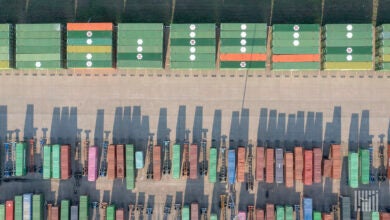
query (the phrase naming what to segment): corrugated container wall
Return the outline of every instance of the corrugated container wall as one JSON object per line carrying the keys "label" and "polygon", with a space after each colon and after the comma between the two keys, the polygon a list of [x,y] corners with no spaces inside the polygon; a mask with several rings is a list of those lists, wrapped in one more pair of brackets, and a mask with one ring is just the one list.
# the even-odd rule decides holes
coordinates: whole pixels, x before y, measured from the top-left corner
{"label": "corrugated container wall", "polygon": [[[32,201],[33,199],[32,206],[33,209],[32,214],[32,219],[35,220],[43,220],[44,214],[43,206],[44,202],[44,199],[42,194],[36,194],[32,196]],[[58,216],[58,211],[57,214]]]}
{"label": "corrugated container wall", "polygon": [[316,183],[320,183],[322,179],[322,168],[321,170],[322,164],[322,150],[319,148],[313,148],[313,182]]}
{"label": "corrugated container wall", "polygon": [[265,162],[264,151],[264,147],[257,147],[256,150],[256,180],[259,181],[264,181],[264,174]]}
{"label": "corrugated container wall", "polygon": [[22,176],[26,175],[26,152],[27,144],[23,142],[21,142],[16,144],[16,148],[15,165],[15,176]]}
{"label": "corrugated container wall", "polygon": [[52,146],[52,178],[56,179],[60,179],[61,175],[61,172],[60,167],[61,169],[60,160],[60,155],[61,151],[60,149],[60,145],[56,144],[55,144],[53,145]]}
{"label": "corrugated container wall", "polygon": [[70,145],[62,145],[61,148],[61,179],[64,180],[69,179],[71,176],[71,150]]}
{"label": "corrugated container wall", "polygon": [[97,166],[98,166],[97,162],[98,152],[98,148],[95,146],[90,146],[88,150],[88,181],[96,181],[97,177]]}
{"label": "corrugated container wall", "polygon": [[53,206],[51,212],[52,210],[51,216],[51,220],[59,220],[59,207],[55,206]]}
{"label": "corrugated container wall", "polygon": [[71,216],[70,220],[78,220],[78,206],[71,206]]}
{"label": "corrugated container wall", "polygon": [[245,147],[241,146],[239,146],[237,152],[237,182],[244,182],[245,180],[245,160],[246,154]]}
{"label": "corrugated container wall", "polygon": [[32,194],[30,193],[25,193],[27,194],[23,194],[23,220],[31,220],[32,218]]}
{"label": "corrugated container wall", "polygon": [[11,25],[9,24],[0,24],[0,69],[6,69],[11,68],[11,58],[10,47],[11,43],[10,38],[10,29]]}
{"label": "corrugated container wall", "polygon": [[18,195],[14,197],[15,207],[14,212],[14,216],[15,220],[22,220],[23,218],[23,197],[22,195]]}
{"label": "corrugated container wall", "polygon": [[198,220],[199,218],[199,207],[198,203],[191,203],[191,212],[190,210],[191,214],[190,212],[191,216],[191,220]]}
{"label": "corrugated container wall", "polygon": [[154,146],[153,149],[153,179],[157,181],[160,181],[161,179],[161,146]]}
{"label": "corrugated container wall", "polygon": [[303,148],[301,147],[295,147],[294,150],[294,179],[297,180],[302,180],[303,170]]}
{"label": "corrugated container wall", "polygon": [[274,149],[270,148],[267,148],[266,151],[266,183],[273,183],[274,181]]}
{"label": "corrugated container wall", "polygon": [[190,147],[189,151],[190,169],[190,179],[197,179],[198,177],[198,146],[195,144],[191,144]]}
{"label": "corrugated container wall", "polygon": [[313,151],[311,150],[304,150],[304,164],[303,177],[304,175],[303,183],[306,185],[312,185],[313,179]]}
{"label": "corrugated container wall", "polygon": [[283,155],[283,149],[279,148],[278,147],[275,151],[275,182],[278,183],[283,183],[284,179],[284,175],[283,175],[284,170],[283,163],[284,160]]}
{"label": "corrugated container wall", "polygon": [[313,214],[313,206],[312,204],[313,202],[311,198],[304,198],[303,201],[304,210],[303,217],[304,215],[304,220],[312,220]]}
{"label": "corrugated container wall", "polygon": [[115,219],[118,220],[124,220],[124,209],[117,209],[115,215]]}
{"label": "corrugated container wall", "polygon": [[211,147],[210,149],[209,160],[209,167],[208,178],[210,183],[215,183],[217,180],[217,149],[215,147]]}
{"label": "corrugated container wall", "polygon": [[188,205],[184,205],[182,210],[181,217],[182,215],[182,220],[190,220],[190,209]]}
{"label": "corrugated container wall", "polygon": [[134,145],[130,144],[127,144],[126,147],[126,169],[126,189],[131,190],[135,188],[135,181],[134,160]]}
{"label": "corrugated container wall", "polygon": [[106,209],[106,220],[115,220],[115,212],[116,208],[115,205],[109,205]]}
{"label": "corrugated container wall", "polygon": [[331,171],[332,178],[336,179],[340,179],[341,177],[342,158],[341,155],[341,146],[339,145],[331,145],[331,153],[332,169],[332,173]]}
{"label": "corrugated container wall", "polygon": [[60,217],[61,215],[60,219],[63,220],[69,220],[70,214],[70,204],[69,200],[61,200],[61,204]]}
{"label": "corrugated container wall", "polygon": [[256,209],[256,220],[264,220],[265,218],[264,214],[264,210],[262,209]]}
{"label": "corrugated container wall", "polygon": [[0,204],[0,220],[5,220],[5,204]]}
{"label": "corrugated container wall", "polygon": [[117,178],[121,178],[121,179],[125,178],[125,161],[124,145],[117,145],[116,148],[116,170]]}
{"label": "corrugated container wall", "polygon": [[236,155],[235,150],[231,149],[232,150],[228,150],[228,180],[229,184],[234,184],[235,182],[236,176],[236,166],[235,168],[236,162]]}
{"label": "corrugated container wall", "polygon": [[272,204],[266,204],[266,220],[275,220],[275,212],[274,205]]}
{"label": "corrugated container wall", "polygon": [[14,220],[14,201],[12,200],[7,200],[5,203],[5,219],[8,220]]}
{"label": "corrugated container wall", "polygon": [[51,169],[52,169],[51,161],[52,155],[51,150],[52,152],[52,147],[49,145],[44,145],[43,150],[43,179],[50,179],[52,175]]}
{"label": "corrugated container wall", "polygon": [[294,168],[293,164],[294,158],[293,158],[294,156],[292,152],[286,152],[285,155],[285,184],[287,188],[290,188],[294,186]]}
{"label": "corrugated container wall", "polygon": [[116,177],[116,146],[114,145],[110,145],[108,146],[107,155],[107,179],[112,180],[114,180]]}
{"label": "corrugated container wall", "polygon": [[143,157],[144,159],[143,155],[143,151],[136,151],[135,154],[135,168],[138,169],[142,169],[144,166],[144,162]]}
{"label": "corrugated container wall", "polygon": [[181,152],[181,148],[180,144],[174,144],[172,148],[173,148],[172,165],[172,178],[174,179],[178,179],[180,178],[181,162],[180,158]]}
{"label": "corrugated container wall", "polygon": [[89,219],[89,197],[85,195],[83,195],[79,197],[79,210],[78,208],[79,219]]}

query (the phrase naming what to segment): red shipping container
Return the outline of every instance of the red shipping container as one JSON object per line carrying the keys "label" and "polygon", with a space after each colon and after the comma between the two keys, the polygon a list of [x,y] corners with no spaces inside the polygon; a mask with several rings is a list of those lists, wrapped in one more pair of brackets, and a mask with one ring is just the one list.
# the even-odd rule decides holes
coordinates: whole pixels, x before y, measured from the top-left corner
{"label": "red shipping container", "polygon": [[322,179],[322,169],[321,171],[322,163],[322,150],[319,148],[313,148],[313,182],[316,183],[320,183]]}
{"label": "red shipping container", "polygon": [[331,160],[327,159],[324,159],[323,162],[323,176],[326,177],[331,177],[331,175],[332,165]]}
{"label": "red shipping container", "polygon": [[333,214],[331,213],[322,213],[322,220],[333,220]]}
{"label": "red shipping container", "polygon": [[390,220],[390,213],[381,212],[380,215],[380,220]]}
{"label": "red shipping container", "polygon": [[60,162],[61,166],[61,179],[64,180],[69,179],[71,176],[71,150],[70,145],[61,145],[61,150],[60,154],[61,160]]}
{"label": "red shipping container", "polygon": [[4,219],[9,220],[14,220],[14,201],[12,200],[7,200],[5,203],[5,212],[6,218]]}
{"label": "red shipping container", "polygon": [[153,179],[157,181],[160,181],[161,179],[161,146],[158,145],[153,147]]}
{"label": "red shipping container", "polygon": [[114,145],[109,145],[107,151],[107,179],[112,180],[114,180],[116,177],[116,146]]}
{"label": "red shipping container", "polygon": [[266,204],[266,220],[275,220],[275,215],[274,204]]}
{"label": "red shipping container", "polygon": [[116,172],[117,178],[125,178],[125,161],[124,145],[117,145],[116,148]]}
{"label": "red shipping container", "polygon": [[295,147],[294,150],[294,176],[295,180],[302,180],[303,170],[303,148],[301,147]]}
{"label": "red shipping container", "polygon": [[122,209],[117,209],[116,212],[115,216],[116,218],[114,219],[119,220],[124,220],[124,210]]}
{"label": "red shipping container", "polygon": [[332,166],[332,170],[331,174],[332,178],[336,179],[340,179],[341,177],[341,168],[342,164],[341,151],[341,146],[339,145],[331,145],[331,154]]}
{"label": "red shipping container", "polygon": [[274,181],[274,149],[270,148],[267,148],[266,151],[266,183],[273,183]]}
{"label": "red shipping container", "polygon": [[51,208],[51,220],[59,220],[59,208],[54,206]]}
{"label": "red shipping container", "polygon": [[98,150],[97,146],[93,146],[88,148],[88,181],[96,181],[97,177],[97,173],[98,159],[97,160],[98,154]]}
{"label": "red shipping container", "polygon": [[264,181],[264,172],[265,162],[264,151],[264,147],[257,147],[256,150],[256,180],[259,181]]}
{"label": "red shipping container", "polygon": [[311,150],[305,150],[304,153],[304,167],[303,174],[304,178],[303,181],[304,185],[312,185],[313,179],[313,151]]}
{"label": "red shipping container", "polygon": [[387,178],[390,179],[390,144],[388,144],[387,153]]}
{"label": "red shipping container", "polygon": [[198,220],[199,218],[199,208],[198,203],[194,202],[192,203],[191,204],[191,211],[190,216],[191,214],[191,220]]}
{"label": "red shipping container", "polygon": [[264,220],[264,210],[262,209],[257,209],[256,212],[256,220]]}
{"label": "red shipping container", "polygon": [[190,147],[189,152],[190,170],[190,179],[197,179],[198,175],[198,146],[195,144],[191,144]]}
{"label": "red shipping container", "polygon": [[47,219],[50,220],[51,220],[52,212],[52,204],[47,204]]}
{"label": "red shipping container", "polygon": [[245,147],[241,146],[239,148],[238,146],[237,156],[238,154],[237,163],[237,182],[245,182],[245,162],[246,152]]}
{"label": "red shipping container", "polygon": [[287,188],[293,187],[294,186],[293,163],[294,162],[293,153],[291,152],[286,152],[285,155],[285,170],[284,168],[285,176],[285,184]]}

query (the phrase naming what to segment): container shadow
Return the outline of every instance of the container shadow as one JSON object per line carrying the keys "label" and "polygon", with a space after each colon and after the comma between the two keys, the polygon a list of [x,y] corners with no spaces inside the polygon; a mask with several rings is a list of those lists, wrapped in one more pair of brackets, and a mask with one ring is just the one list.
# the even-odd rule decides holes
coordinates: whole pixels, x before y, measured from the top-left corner
{"label": "container shadow", "polygon": [[[155,217],[156,217],[161,213],[156,212],[155,208],[154,210],[155,200],[155,195],[150,195],[149,193],[148,198],[146,206],[148,208],[152,208],[154,216]],[[153,219],[153,215],[149,215],[150,216],[146,216],[148,217],[146,218],[150,220]]]}
{"label": "container shadow", "polygon": [[194,121],[192,133],[192,143],[196,144],[199,146],[201,142],[202,138],[203,120],[203,107],[201,106],[196,106],[195,111]]}
{"label": "container shadow", "polygon": [[176,137],[175,142],[179,144],[181,144],[183,143],[185,139],[186,121],[186,106],[183,105],[179,106],[179,107],[177,119],[176,130]]}
{"label": "container shadow", "polygon": [[294,142],[295,146],[299,146],[302,145],[305,137],[304,122],[305,115],[304,111],[298,111],[297,114],[296,124],[295,129],[296,129],[295,138]]}
{"label": "container shadow", "polygon": [[257,139],[257,146],[264,146],[266,141],[267,135],[267,129],[268,113],[268,109],[266,108],[261,108],[260,111],[259,122],[258,126]]}
{"label": "container shadow", "polygon": [[359,124],[359,115],[355,113],[354,112],[351,116],[350,128],[349,129],[348,147],[350,152],[357,152],[358,150]]}
{"label": "container shadow", "polygon": [[[222,117],[222,111],[218,109],[214,111],[214,113],[213,122],[211,134],[211,145],[212,147],[216,147],[217,151],[217,161],[219,161],[219,155],[221,144],[221,135]],[[218,176],[218,172],[217,170],[217,174]]]}
{"label": "container shadow", "polygon": [[116,107],[115,112],[113,127],[112,134],[112,143],[114,144],[118,144],[123,143],[124,139],[123,128],[123,107]]}
{"label": "container shadow", "polygon": [[130,143],[133,143],[135,147],[136,150],[139,151],[144,150],[144,146],[140,145],[142,144],[141,142],[142,138],[140,137],[142,126],[142,125],[141,106],[134,106],[133,108],[131,124],[131,139]]}
{"label": "container shadow", "polygon": [[104,138],[104,109],[98,109],[97,111],[95,127],[94,132],[94,144],[95,146],[99,146],[102,145]]}
{"label": "container shadow", "polygon": [[340,194],[343,195],[348,195],[349,191],[348,180],[348,157],[342,157],[342,168],[341,172],[340,189]]}
{"label": "container shadow", "polygon": [[232,115],[230,130],[228,139],[229,141],[229,146],[227,146],[228,150],[230,148],[235,148],[238,146],[239,142],[239,130],[240,128],[239,113],[240,115],[239,111],[234,111],[233,110]]}
{"label": "container shadow", "polygon": [[[7,119],[7,106],[5,105],[0,105],[0,143],[2,143],[6,141],[7,139],[7,124],[8,126]],[[1,155],[3,155],[2,153]]]}
{"label": "container shadow", "polygon": [[292,152],[295,144],[294,143],[295,136],[296,118],[296,114],[290,114],[288,115],[287,124],[286,136],[285,145],[285,150],[289,152]]}
{"label": "container shadow", "polygon": [[275,138],[275,147],[277,147],[284,148],[286,146],[284,145],[286,130],[286,114],[284,113],[279,113],[278,115],[276,131]]}
{"label": "container shadow", "polygon": [[270,110],[269,115],[268,127],[267,134],[267,143],[266,145],[270,147],[275,147],[274,140],[276,140],[277,132],[277,110]]}
{"label": "container shadow", "polygon": [[328,158],[330,150],[330,145],[333,144],[340,144],[341,142],[341,107],[339,106],[335,106],[333,112],[333,118],[332,122],[327,122],[325,128],[324,140],[323,147],[323,156]]}
{"label": "container shadow", "polygon": [[157,137],[156,144],[162,146],[163,146],[164,139],[165,140],[169,140],[169,130],[167,126],[167,108],[160,108],[158,123],[157,130]]}
{"label": "container shadow", "polygon": [[27,106],[25,120],[23,134],[24,132],[24,140],[28,140],[34,137],[34,105],[32,104],[28,104]]}
{"label": "container shadow", "polygon": [[247,146],[249,137],[248,138],[249,126],[249,109],[243,108],[241,111],[240,121],[239,130],[239,140],[238,138],[239,145],[243,146]]}
{"label": "container shadow", "polygon": [[130,143],[130,138],[131,140],[130,134],[131,126],[130,128],[131,122],[131,107],[129,106],[125,106],[123,112],[122,123],[123,137],[124,139],[122,143],[124,144],[126,143]]}
{"label": "container shadow", "polygon": [[[387,142],[390,146],[390,119],[389,121],[388,131],[387,134],[388,132],[387,137]],[[0,115],[1,115],[1,114],[0,113]]]}
{"label": "container shadow", "polygon": [[256,205],[255,207],[259,209],[265,209],[266,204],[267,202],[267,198],[268,198],[266,186],[267,184],[264,182],[258,182],[256,201]]}
{"label": "container shadow", "polygon": [[255,194],[253,193],[249,193],[246,189],[246,183],[244,182],[245,183],[241,183],[240,192],[239,191],[238,210],[241,211],[246,211],[249,204],[250,205],[254,205],[255,203]]}
{"label": "container shadow", "polygon": [[70,114],[69,107],[62,107],[60,120],[59,133],[58,143],[62,144],[66,143],[70,143],[67,141],[70,139],[69,126],[69,122]]}
{"label": "container shadow", "polygon": [[50,132],[50,143],[53,144],[58,143],[60,128],[60,108],[58,107],[56,107],[53,109],[52,120]]}
{"label": "container shadow", "polygon": [[369,131],[369,110],[363,110],[361,116],[361,120],[359,134],[359,146],[363,148],[368,148],[369,145],[372,144],[372,137],[374,136],[370,136]]}

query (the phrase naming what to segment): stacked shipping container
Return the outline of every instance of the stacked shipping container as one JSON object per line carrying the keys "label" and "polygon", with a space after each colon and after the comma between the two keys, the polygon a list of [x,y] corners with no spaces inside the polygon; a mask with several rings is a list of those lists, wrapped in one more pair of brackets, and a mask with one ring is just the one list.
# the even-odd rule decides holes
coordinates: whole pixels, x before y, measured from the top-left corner
{"label": "stacked shipping container", "polygon": [[96,181],[98,173],[98,168],[97,170],[98,162],[98,147],[96,146],[90,146],[88,150],[88,181]]}
{"label": "stacked shipping container", "polygon": [[239,146],[237,152],[237,182],[244,182],[245,180],[245,155],[246,157],[245,147],[241,146]]}
{"label": "stacked shipping container", "polygon": [[267,148],[266,151],[266,183],[273,183],[274,181],[274,149],[270,148]]}
{"label": "stacked shipping container", "polygon": [[0,69],[6,69],[11,67],[10,58],[11,58],[10,53],[11,50],[10,49],[10,25],[8,24],[0,24]]}
{"label": "stacked shipping container", "polygon": [[283,167],[283,160],[284,162],[283,153],[283,149],[279,148],[278,147],[275,151],[275,182],[278,183],[283,183],[284,179],[283,172],[284,172]]}
{"label": "stacked shipping container", "polygon": [[342,146],[333,144],[332,146],[331,144],[331,160],[332,166],[331,175],[333,179],[340,179],[341,177],[342,160],[341,153],[341,147]]}
{"label": "stacked shipping container", "polygon": [[285,219],[288,220],[293,220],[294,214],[293,207],[291,206],[286,205],[285,208]]}
{"label": "stacked shipping container", "polygon": [[23,220],[31,220],[32,218],[32,194],[30,193],[26,193],[25,195],[24,193],[22,199],[23,197],[22,210],[23,210],[22,212]]}
{"label": "stacked shipping container", "polygon": [[118,220],[124,220],[124,209],[117,209],[115,213],[115,219]]}
{"label": "stacked shipping container", "polygon": [[116,211],[115,205],[109,205],[106,209],[106,220],[115,220],[115,209]]}
{"label": "stacked shipping container", "polygon": [[221,69],[265,69],[266,60],[267,38],[267,24],[257,24],[221,23],[220,42],[220,54],[219,56]]}
{"label": "stacked shipping container", "polygon": [[154,146],[153,149],[153,179],[157,181],[160,181],[161,179],[161,146]]}
{"label": "stacked shipping container", "polygon": [[294,179],[297,180],[302,180],[303,168],[303,148],[301,147],[295,147],[294,150]]}
{"label": "stacked shipping container", "polygon": [[79,197],[79,204],[78,213],[79,219],[89,219],[89,197],[87,195],[83,195]]}
{"label": "stacked shipping container", "polygon": [[117,53],[117,68],[162,68],[163,62],[163,24],[153,23],[137,23],[131,24],[119,23],[118,26]]}
{"label": "stacked shipping container", "polygon": [[283,206],[276,206],[276,220],[284,220],[285,218],[285,211]]}
{"label": "stacked shipping container", "polygon": [[61,28],[61,24],[16,24],[16,68],[21,69],[35,69],[62,68],[62,49]]}
{"label": "stacked shipping container", "polygon": [[21,142],[16,144],[15,161],[15,176],[22,176],[26,175],[26,152],[27,144],[23,142]]}
{"label": "stacked shipping container", "polygon": [[188,205],[184,205],[182,210],[181,217],[182,215],[182,220],[190,220],[190,209]]}
{"label": "stacked shipping container", "polygon": [[112,180],[114,180],[116,177],[116,149],[115,145],[109,145],[107,151],[107,179]]}
{"label": "stacked shipping container", "polygon": [[328,24],[323,27],[323,32],[322,36],[324,49],[323,50],[323,70],[369,70],[373,69],[372,60],[372,52],[373,48],[372,43],[373,37],[372,24]]}
{"label": "stacked shipping container", "polygon": [[9,200],[5,202],[5,212],[6,220],[14,220],[14,201],[10,200]]}
{"label": "stacked shipping container", "polygon": [[126,169],[126,189],[131,190],[135,188],[135,181],[134,160],[134,145],[130,144],[127,144],[126,147],[126,155],[125,153],[126,161],[126,165],[125,163]]}
{"label": "stacked shipping container", "polygon": [[[209,182],[212,183],[216,183],[217,179],[217,149],[214,147],[212,147],[210,148],[209,159],[208,176]],[[180,166],[180,163],[179,164]]]}
{"label": "stacked shipping container", "polygon": [[138,169],[142,169],[144,166],[143,151],[136,151],[135,154],[135,168]]}
{"label": "stacked shipping container", "polygon": [[56,179],[60,179],[61,175],[61,172],[60,167],[61,169],[60,160],[60,151],[61,153],[60,145],[56,144],[55,144],[53,145],[52,146],[52,155],[51,153],[52,159],[52,178]]}
{"label": "stacked shipping container", "polygon": [[0,204],[0,220],[4,220],[5,218],[5,205],[4,204]]}
{"label": "stacked shipping container", "polygon": [[51,213],[52,211],[51,216],[51,220],[59,220],[59,207],[53,206],[55,207],[52,207]]}
{"label": "stacked shipping container", "polygon": [[313,182],[316,183],[320,183],[322,179],[322,168],[321,170],[322,162],[322,152],[321,148],[313,148]]}
{"label": "stacked shipping container", "polygon": [[124,145],[117,145],[116,148],[116,172],[117,178],[121,178],[121,179],[125,178],[125,161]]}
{"label": "stacked shipping container", "polygon": [[52,174],[51,167],[52,169],[51,160],[51,155],[52,147],[49,145],[44,145],[43,150],[43,179],[50,179],[52,175]]}
{"label": "stacked shipping container", "polygon": [[191,216],[191,220],[198,220],[199,218],[199,207],[198,203],[194,202],[192,203],[191,204],[191,210],[190,212]]}
{"label": "stacked shipping container", "polygon": [[70,204],[69,200],[62,200],[61,202],[60,219],[63,220],[61,219],[69,220],[70,214]]}
{"label": "stacked shipping container", "polygon": [[69,179],[71,176],[71,152],[70,145],[62,145],[61,148],[61,156],[60,154],[61,162],[61,179],[64,180]]}
{"label": "stacked shipping container", "polygon": [[235,150],[231,149],[232,150],[228,150],[228,182],[229,184],[233,184],[235,183],[236,175],[236,158]]}
{"label": "stacked shipping container", "polygon": [[[174,144],[172,148],[173,148],[172,151],[173,156],[172,159],[172,178],[174,179],[178,179],[180,178],[181,162],[180,157],[181,153],[181,149],[180,144]],[[211,160],[210,158],[210,162],[211,164]],[[209,153],[211,154],[211,152]],[[211,157],[211,155],[209,156]]]}
{"label": "stacked shipping container", "polygon": [[348,159],[348,183],[351,188],[357,188],[358,186],[359,180],[358,182],[359,168],[359,157],[358,153],[353,152],[349,152]]}
{"label": "stacked shipping container", "polygon": [[340,216],[341,214],[341,219],[351,219],[351,208],[350,210],[351,206],[350,197],[346,197],[342,196],[340,198],[341,207],[341,211]]}
{"label": "stacked shipping container", "polygon": [[113,27],[112,23],[67,23],[67,68],[112,68],[112,35]]}
{"label": "stacked shipping container", "polygon": [[[44,214],[43,206],[44,202],[43,195],[41,194],[37,194],[32,196],[32,219],[35,220],[43,220]],[[58,217],[58,213],[57,211],[57,215]]]}
{"label": "stacked shipping container", "polygon": [[275,215],[274,204],[266,204],[266,220],[273,220],[275,219]]}
{"label": "stacked shipping container", "polygon": [[333,213],[322,213],[322,220],[333,220]]}
{"label": "stacked shipping container", "polygon": [[324,159],[323,162],[322,166],[323,174],[324,177],[331,177],[332,169],[332,161],[328,159]]}
{"label": "stacked shipping container", "polygon": [[290,188],[294,186],[294,163],[293,153],[291,152],[286,152],[285,155],[285,171],[284,169],[285,175],[285,184],[287,188]]}
{"label": "stacked shipping container", "polygon": [[321,67],[320,62],[320,26],[316,24],[273,24],[272,41],[272,70],[320,70]]}
{"label": "stacked shipping container", "polygon": [[376,50],[376,55],[377,59],[376,68],[378,70],[390,70],[390,44],[389,46],[390,40],[390,24],[382,24],[381,26],[377,27]]}
{"label": "stacked shipping container", "polygon": [[304,198],[303,201],[303,209],[304,207],[303,212],[304,220],[312,220],[313,212],[313,202],[311,198]]}
{"label": "stacked shipping container", "polygon": [[[370,180],[370,166],[371,168],[370,161],[370,153],[368,149],[360,149],[359,152],[359,171],[360,183],[363,184],[369,184]],[[355,164],[356,166],[358,165],[356,164]]]}
{"label": "stacked shipping container", "polygon": [[197,179],[198,175],[198,146],[195,144],[191,144],[189,149],[189,153],[190,169],[190,179]]}
{"label": "stacked shipping container", "polygon": [[78,208],[78,206],[71,206],[71,212],[70,210],[71,215],[70,216],[70,220],[78,220],[79,213]]}
{"label": "stacked shipping container", "polygon": [[304,150],[304,160],[303,181],[304,185],[312,185],[313,179],[313,150]]}
{"label": "stacked shipping container", "polygon": [[256,220],[264,220],[265,216],[264,215],[264,210],[262,209],[256,209]]}
{"label": "stacked shipping container", "polygon": [[215,24],[171,24],[170,35],[170,65],[171,69],[211,69],[215,68],[215,50],[216,46],[215,31]]}
{"label": "stacked shipping container", "polygon": [[19,220],[23,219],[23,197],[22,195],[18,195],[14,197],[15,206],[14,211],[14,218],[15,220]]}
{"label": "stacked shipping container", "polygon": [[259,181],[264,181],[264,172],[265,162],[264,151],[264,147],[257,147],[256,150],[256,180]]}

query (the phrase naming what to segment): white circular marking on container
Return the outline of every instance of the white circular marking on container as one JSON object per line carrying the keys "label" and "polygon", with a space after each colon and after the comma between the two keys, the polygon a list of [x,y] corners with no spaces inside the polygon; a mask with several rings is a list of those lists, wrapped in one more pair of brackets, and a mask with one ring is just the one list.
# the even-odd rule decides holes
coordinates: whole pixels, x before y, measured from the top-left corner
{"label": "white circular marking on container", "polygon": [[194,47],[190,47],[190,51],[191,53],[195,53],[196,52],[196,48]]}
{"label": "white circular marking on container", "polygon": [[247,33],[245,32],[241,32],[240,36],[243,38],[245,38],[247,35]]}
{"label": "white circular marking on container", "polygon": [[244,39],[243,38],[240,42],[241,45],[246,45],[247,41]]}
{"label": "white circular marking on container", "polygon": [[138,46],[137,48],[137,52],[142,52],[143,51],[143,47],[142,46]]}
{"label": "white circular marking on container", "polygon": [[138,45],[142,45],[143,43],[143,39],[138,39],[137,42]]}
{"label": "white circular marking on container", "polygon": [[247,49],[245,48],[247,47],[241,47],[240,50],[241,53],[245,53]]}
{"label": "white circular marking on container", "polygon": [[294,31],[299,31],[300,27],[299,25],[294,25],[293,28]]}
{"label": "white circular marking on container", "polygon": [[196,43],[197,42],[193,39],[190,40],[190,45],[194,46]]}
{"label": "white circular marking on container", "polygon": [[349,47],[346,49],[346,52],[350,54],[351,53],[353,52],[353,49]]}
{"label": "white circular marking on container", "polygon": [[90,45],[93,43],[92,39],[87,39],[86,42],[89,46]]}
{"label": "white circular marking on container", "polygon": [[190,30],[195,30],[196,29],[196,25],[194,24],[192,24],[189,26]]}
{"label": "white circular marking on container", "polygon": [[36,68],[40,68],[42,64],[40,63],[42,62],[37,61],[35,64]]}
{"label": "white circular marking on container", "polygon": [[86,64],[87,67],[92,67],[93,63],[91,61],[87,61]]}
{"label": "white circular marking on container", "polygon": [[137,54],[137,59],[140,60],[144,57],[143,56],[142,54]]}
{"label": "white circular marking on container", "polygon": [[346,58],[347,61],[352,61],[353,57],[352,55],[347,55]]}
{"label": "white circular marking on container", "polygon": [[299,40],[294,40],[293,43],[294,46],[299,46],[300,43]]}
{"label": "white circular marking on container", "polygon": [[293,35],[293,39],[294,37],[296,39],[300,37],[300,34],[297,32],[296,31]]}
{"label": "white circular marking on container", "polygon": [[245,68],[246,66],[246,62],[240,62],[240,67]]}
{"label": "white circular marking on container", "polygon": [[86,55],[86,59],[91,60],[93,56],[91,55],[93,54],[89,53],[87,54]]}
{"label": "white circular marking on container", "polygon": [[352,31],[353,29],[353,25],[349,24],[346,26],[347,31]]}
{"label": "white circular marking on container", "polygon": [[346,35],[347,39],[348,37],[349,39],[353,37],[353,33],[352,32],[348,32]]}
{"label": "white circular marking on container", "polygon": [[194,32],[190,32],[189,36],[192,38],[194,38],[196,35],[196,33]]}
{"label": "white circular marking on container", "polygon": [[92,37],[93,33],[94,32],[88,31],[86,33],[87,38],[88,37]]}
{"label": "white circular marking on container", "polygon": [[245,24],[241,24],[241,27],[240,25],[241,30],[246,30],[247,29],[247,25]]}
{"label": "white circular marking on container", "polygon": [[190,60],[193,61],[196,59],[196,56],[193,54],[192,53],[189,57]]}

